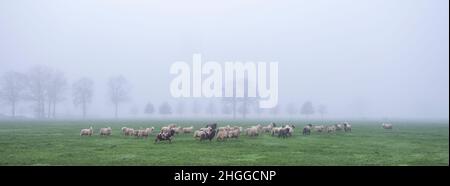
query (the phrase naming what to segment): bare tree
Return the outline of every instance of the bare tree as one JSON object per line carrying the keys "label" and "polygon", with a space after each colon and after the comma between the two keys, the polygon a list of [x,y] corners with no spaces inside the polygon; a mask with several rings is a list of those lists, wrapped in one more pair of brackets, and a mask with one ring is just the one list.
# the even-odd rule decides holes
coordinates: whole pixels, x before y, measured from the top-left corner
{"label": "bare tree", "polygon": [[56,116],[56,104],[61,101],[65,99],[64,98],[63,96],[66,88],[67,82],[65,77],[63,73],[58,71],[55,71],[50,73],[50,78],[48,81],[47,86],[47,101],[48,105],[47,109],[48,109],[47,115],[48,113],[48,118],[52,117],[55,118]]}
{"label": "bare tree", "polygon": [[115,112],[115,116],[116,120],[118,118],[118,114],[119,108],[120,103],[127,101],[129,99],[129,95],[130,85],[126,79],[122,76],[118,76],[114,77],[110,77],[108,84],[110,97],[110,101],[113,103]]}
{"label": "bare tree", "polygon": [[87,105],[91,103],[93,94],[93,82],[91,79],[84,77],[75,82],[72,87],[73,87],[73,102],[75,106],[77,106],[81,105],[83,118],[86,118],[87,110]]}
{"label": "bare tree", "polygon": [[17,72],[6,72],[2,77],[0,83],[0,99],[2,100],[11,106],[11,117],[15,117],[16,113],[16,107],[18,103],[23,97],[26,80],[25,75],[22,74]]}
{"label": "bare tree", "polygon": [[31,68],[28,74],[27,89],[26,97],[30,100],[34,102],[35,102],[35,113],[37,118],[44,118],[45,116],[45,103],[48,91],[47,89],[48,87],[49,80],[51,76],[51,69],[45,66],[36,66]]}
{"label": "bare tree", "polygon": [[312,104],[312,102],[308,101],[306,102],[302,105],[301,112],[301,114],[305,115],[307,117],[310,115],[314,114],[314,108]]}
{"label": "bare tree", "polygon": [[324,105],[319,105],[318,108],[318,110],[317,110],[321,117],[322,122],[323,121],[325,113],[326,115],[327,113],[327,107]]}

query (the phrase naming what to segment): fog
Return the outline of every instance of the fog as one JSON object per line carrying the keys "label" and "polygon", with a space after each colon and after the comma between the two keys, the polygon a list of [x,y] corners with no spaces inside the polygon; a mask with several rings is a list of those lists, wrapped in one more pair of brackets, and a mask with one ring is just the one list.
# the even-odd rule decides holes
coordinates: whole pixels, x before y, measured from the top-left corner
{"label": "fog", "polygon": [[[449,119],[449,2],[444,0],[365,0],[351,1],[347,0],[283,1],[167,1],[105,0],[49,1],[19,0],[11,1],[1,0],[0,5],[0,74],[11,71],[26,73],[34,66],[41,65],[63,72],[68,82],[63,98],[56,108],[57,118],[81,118],[81,109],[73,105],[72,84],[82,77],[89,77],[95,82],[92,103],[88,105],[87,114],[90,118],[114,118],[114,107],[109,98],[108,89],[108,79],[113,76],[121,75],[130,83],[129,97],[119,108],[119,118],[150,117],[144,113],[145,104],[152,102],[156,110],[166,100],[172,107],[174,117],[220,117],[222,99],[193,98],[175,99],[169,94],[169,84],[175,76],[169,73],[170,65],[177,61],[192,62],[193,53],[200,53],[205,61],[215,61],[221,63],[229,61],[279,62],[279,112],[276,116],[267,110],[257,116],[251,108],[247,117],[276,117],[321,118],[317,111],[320,104],[326,106],[325,118],[370,118],[387,120],[395,118],[418,119]],[[23,100],[18,103],[17,116],[34,117],[33,102]],[[309,116],[300,114],[300,109],[307,100],[311,102],[316,112]],[[6,116],[10,114],[9,104],[1,103],[0,113]],[[212,101],[217,111],[213,113],[205,112]],[[196,115],[191,108],[193,104],[203,105]],[[184,104],[184,112],[177,114],[176,106]],[[289,105],[298,111],[290,115],[286,111]],[[160,116],[154,112],[153,117]]]}

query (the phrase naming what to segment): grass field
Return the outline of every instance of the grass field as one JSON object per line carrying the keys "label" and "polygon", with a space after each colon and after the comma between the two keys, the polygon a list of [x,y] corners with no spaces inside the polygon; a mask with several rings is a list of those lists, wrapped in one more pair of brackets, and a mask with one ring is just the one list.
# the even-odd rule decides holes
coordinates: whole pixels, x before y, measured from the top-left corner
{"label": "grass field", "polygon": [[[200,142],[193,139],[192,134],[183,134],[176,136],[171,145],[166,142],[154,144],[154,134],[147,139],[139,139],[132,137],[125,137],[120,134],[120,128],[124,126],[137,128],[153,126],[158,129],[162,126],[173,122],[181,126],[189,126],[193,125],[198,128],[207,122],[189,121],[124,121],[118,122],[96,121],[87,122],[75,121],[24,121],[16,122],[0,121],[0,165],[158,165],[289,165],[443,165],[448,166],[449,160],[449,122],[394,122],[394,128],[391,132],[382,129],[379,122],[351,122],[354,130],[350,133],[339,132],[335,134],[313,134],[309,136],[301,136],[301,129],[306,123],[301,121],[297,122],[294,136],[287,139],[281,139],[267,134],[254,138],[243,136],[239,139],[224,141]],[[96,134],[91,137],[79,137],[80,128],[88,128],[92,124]],[[218,121],[219,126],[232,125],[246,126],[255,124],[255,121],[238,122]],[[107,137],[98,136],[98,128],[112,126],[114,135]],[[264,125],[268,125],[269,121],[263,121]]]}

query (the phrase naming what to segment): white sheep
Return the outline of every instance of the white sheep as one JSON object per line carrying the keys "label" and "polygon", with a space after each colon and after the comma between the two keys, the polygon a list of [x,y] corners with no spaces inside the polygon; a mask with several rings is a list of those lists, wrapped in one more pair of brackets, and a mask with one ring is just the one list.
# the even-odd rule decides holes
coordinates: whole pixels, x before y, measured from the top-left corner
{"label": "white sheep", "polygon": [[91,136],[93,133],[93,129],[91,125],[90,128],[86,129],[81,129],[80,134],[80,136]]}
{"label": "white sheep", "polygon": [[193,129],[193,126],[189,127],[182,128],[183,133],[192,133]]}
{"label": "white sheep", "polygon": [[111,127],[106,127],[108,128],[101,128],[99,132],[100,134],[100,135],[104,136],[104,135],[108,136],[112,134],[112,130]]}
{"label": "white sheep", "polygon": [[382,127],[385,129],[393,129],[393,125],[390,123],[382,123]]}

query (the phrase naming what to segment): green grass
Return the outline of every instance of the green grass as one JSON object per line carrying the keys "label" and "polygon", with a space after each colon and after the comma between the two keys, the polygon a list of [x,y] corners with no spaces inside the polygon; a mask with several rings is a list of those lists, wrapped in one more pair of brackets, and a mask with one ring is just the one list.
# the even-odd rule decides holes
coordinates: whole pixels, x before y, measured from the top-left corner
{"label": "green grass", "polygon": [[[153,126],[158,129],[162,126],[173,122],[184,127],[194,125],[196,129],[202,126],[207,122],[189,121],[126,121],[117,122],[97,121],[84,122],[78,121],[28,121],[12,122],[2,121],[0,125],[0,165],[239,165],[396,165],[443,165],[448,166],[449,158],[449,122],[395,122],[393,131],[383,130],[378,122],[352,122],[353,129],[351,133],[339,132],[335,134],[313,134],[309,136],[301,136],[301,129],[306,122],[297,122],[294,136],[287,139],[281,139],[267,134],[254,138],[243,136],[239,139],[229,140],[224,142],[212,141],[199,142],[193,139],[192,134],[183,134],[176,136],[171,145],[166,142],[154,144],[154,134],[147,139],[137,139],[133,137],[125,137],[120,134],[120,128],[124,126],[137,128]],[[79,137],[80,129],[89,127],[93,126],[97,134],[91,137]],[[113,130],[113,135],[109,137],[98,136],[98,128],[111,126]],[[244,126],[255,125],[253,121],[240,122],[220,121],[218,125],[223,126],[228,124]]]}

